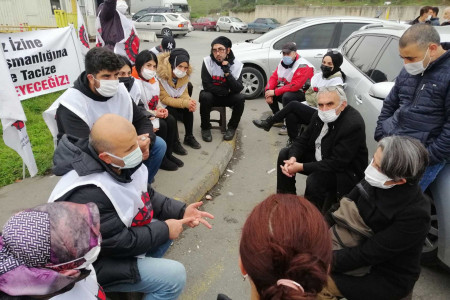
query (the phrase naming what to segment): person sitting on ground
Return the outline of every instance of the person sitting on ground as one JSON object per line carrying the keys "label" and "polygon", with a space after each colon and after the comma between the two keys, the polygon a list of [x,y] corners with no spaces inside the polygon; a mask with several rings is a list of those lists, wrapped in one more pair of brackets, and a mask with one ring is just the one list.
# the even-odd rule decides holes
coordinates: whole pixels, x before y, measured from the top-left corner
{"label": "person sitting on ground", "polygon": [[439,8],[437,7],[432,7],[432,16],[430,20],[431,25],[436,26],[440,26],[440,23],[438,15],[439,11]]}
{"label": "person sitting on ground", "polygon": [[305,93],[306,102],[291,101],[282,109],[278,112],[264,120],[253,120],[254,125],[267,131],[276,123],[282,122],[285,118],[289,139],[288,144],[291,144],[295,137],[297,137],[299,133],[299,125],[309,125],[311,118],[317,109],[317,92],[321,87],[342,85],[345,80],[345,75],[340,68],[343,62],[343,56],[338,51],[330,50],[323,56],[321,67],[322,72],[317,73],[312,77],[310,86]]}
{"label": "person sitting on ground", "polygon": [[166,197],[153,190],[147,182],[147,168],[142,165],[142,153],[136,142],[137,136],[135,129],[129,121],[118,115],[106,114],[97,120],[92,129],[89,139],[81,139],[65,135],[59,144],[54,156],[54,174],[62,177],[51,194],[49,201],[67,201],[77,203],[93,202],[98,206],[100,214],[101,231],[103,238],[101,254],[94,265],[97,272],[98,281],[106,291],[123,292],[140,292],[145,294],[144,299],[177,299],[185,285],[186,275],[184,267],[180,262],[161,258],[174,240],[182,233],[184,224],[194,227],[201,223],[211,229],[211,225],[203,217],[214,218],[211,214],[198,210],[202,202],[193,203],[187,207],[185,203]]}
{"label": "person sitting on ground", "polygon": [[104,114],[111,113],[121,115],[133,123],[139,135],[138,143],[143,153],[144,163],[148,169],[148,182],[151,183],[158,170],[166,150],[166,142],[154,134],[152,124],[142,109],[137,106],[131,98],[126,88],[118,81],[118,74],[123,65],[117,55],[105,48],[95,47],[88,51],[85,57],[85,69],[75,82],[73,87],[66,90],[43,114],[44,119],[52,133],[60,140],[65,133],[82,138],[87,138],[95,121]]}
{"label": "person sitting on ground", "polygon": [[150,49],[150,51],[156,55],[157,56],[162,53],[165,52],[170,52],[174,49],[176,48],[176,43],[174,38],[172,37],[174,36],[164,36],[161,41],[161,44]]}
{"label": "person sitting on ground", "polygon": [[[303,89],[308,80],[310,80],[314,74],[314,67],[306,60],[301,57],[297,52],[297,45],[293,42],[288,42],[282,46],[282,59],[277,68],[270,77],[265,89],[265,98],[267,103],[271,109],[273,114],[277,113],[280,109],[278,103],[281,102],[284,108],[289,103],[293,101],[304,101],[305,97]],[[277,126],[282,124],[280,122]]]}
{"label": "person sitting on ground", "polygon": [[98,285],[96,276],[92,264],[96,259],[100,251],[101,236],[99,211],[96,205],[92,203],[83,204],[67,203],[53,203],[42,205],[19,212],[10,218],[4,226],[0,238],[0,299],[22,300],[29,299],[42,299],[63,300],[84,299],[89,300],[106,299],[102,288]]}
{"label": "person sitting on ground", "polygon": [[232,108],[232,114],[226,132],[223,136],[224,140],[231,140],[234,136],[244,110],[245,99],[244,95],[240,93],[243,88],[241,72],[243,65],[240,61],[236,60],[231,49],[232,45],[231,39],[221,36],[211,42],[211,54],[204,58],[203,62],[201,75],[203,88],[199,96],[202,134],[202,139],[206,142],[212,142],[210,118],[211,107],[222,107],[227,106]]}
{"label": "person sitting on ground", "polygon": [[306,180],[305,197],[320,209],[326,209],[323,204],[329,195],[335,195],[341,197],[352,189],[363,177],[364,169],[367,165],[368,152],[366,144],[365,123],[360,113],[348,104],[343,88],[337,86],[321,88],[318,93],[318,110],[313,116],[309,125],[301,135],[295,138],[291,147],[282,149],[279,154],[277,164],[277,193],[285,193],[296,194],[295,177],[296,173],[300,172],[308,176]]}
{"label": "person sitting on ground", "polygon": [[304,198],[292,195],[275,194],[269,197],[255,207],[248,217],[243,227],[239,250],[240,257],[239,264],[244,279],[248,277],[251,287],[251,299],[315,299],[317,295],[327,283],[328,270],[332,259],[331,241],[327,225],[317,208]]}
{"label": "person sitting on ground", "polygon": [[[382,299],[402,299],[411,294],[415,283],[419,277],[420,271],[420,258],[424,242],[430,227],[430,204],[418,184],[428,164],[428,152],[418,140],[400,136],[391,136],[381,140],[371,162],[365,170],[365,178],[347,196],[356,206],[362,221],[373,231],[373,235],[363,240],[356,246],[333,251],[333,262],[331,270],[331,276],[328,285],[317,299],[337,299],[333,296],[355,299],[377,300]],[[352,276],[345,273],[355,269],[370,266],[370,272],[362,276]],[[327,218],[332,226],[335,219]]]}
{"label": "person sitting on ground", "polygon": [[431,6],[425,6],[420,9],[420,14],[417,18],[410,22],[410,25],[419,24],[431,24],[431,21],[430,21],[432,17],[433,11]]}
{"label": "person sitting on ground", "polygon": [[159,101],[160,90],[159,83],[156,77],[156,73],[158,62],[156,55],[148,50],[144,50],[139,53],[136,59],[136,63],[132,70],[132,76],[137,80],[136,82],[140,92],[140,96],[131,97],[136,101],[143,103],[145,108],[152,116],[152,122],[156,135],[162,138],[167,143],[167,149],[163,160],[160,167],[162,170],[174,171],[185,165],[181,160],[172,155],[177,123],[175,118],[171,115],[169,115],[168,111]]}
{"label": "person sitting on ground", "polygon": [[450,7],[446,7],[444,11],[443,17],[442,20],[441,26],[446,26],[450,25]]}
{"label": "person sitting on ground", "polygon": [[[182,48],[177,48],[169,52],[160,54],[157,72],[158,78],[160,85],[160,99],[162,104],[166,105],[170,115],[172,115],[178,120],[182,120],[185,128],[185,133],[184,144],[189,146],[194,149],[200,149],[201,145],[198,143],[193,134],[194,111],[197,109],[197,101],[191,98],[189,95],[187,87],[192,69],[189,63],[190,57],[187,51]],[[176,154],[183,155],[187,155],[186,151],[181,145],[179,138],[178,129],[176,133],[174,148],[173,150]]]}

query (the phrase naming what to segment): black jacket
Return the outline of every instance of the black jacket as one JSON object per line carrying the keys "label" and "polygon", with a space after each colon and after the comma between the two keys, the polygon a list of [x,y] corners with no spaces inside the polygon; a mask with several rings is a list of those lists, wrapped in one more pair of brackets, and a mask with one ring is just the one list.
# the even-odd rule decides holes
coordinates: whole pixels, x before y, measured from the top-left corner
{"label": "black jacket", "polygon": [[[430,204],[417,184],[408,184],[398,185],[390,189],[381,189],[372,187],[363,179],[362,185],[366,194],[355,187],[347,196],[355,202],[361,216],[365,222],[373,231],[374,235],[357,246],[352,248],[345,248],[341,250],[335,250],[332,269],[332,277],[338,288],[347,299],[390,299],[394,300],[403,298],[411,291],[420,273],[420,258],[424,241],[430,227]],[[348,276],[341,273],[364,266],[372,266],[370,274],[360,277]]]}
{"label": "black jacket", "polygon": [[337,187],[338,197],[346,193],[358,182],[363,178],[364,171],[368,163],[368,152],[366,144],[365,127],[365,123],[359,112],[348,104],[336,121],[328,124],[329,128],[328,133],[322,138],[321,145],[322,161],[315,161],[315,142],[319,135],[324,124],[318,116],[317,112],[313,115],[310,123],[305,131],[294,140],[289,152],[289,157],[295,156],[298,162],[303,162],[307,158],[311,158],[310,162],[303,163],[305,173],[309,174],[317,171],[337,173]]}
{"label": "black jacket", "polygon": [[[104,287],[120,283],[135,283],[139,281],[140,277],[135,256],[145,253],[165,243],[169,238],[169,228],[163,220],[170,219],[179,219],[183,217],[186,205],[181,202],[162,195],[155,191],[148,184],[148,191],[153,209],[153,217],[157,220],[146,225],[137,227],[126,227],[119,217],[113,205],[102,189],[94,185],[85,185],[68,192],[56,201],[68,201],[82,204],[92,202],[99,207],[102,239],[101,253],[94,265],[99,283]],[[131,181],[131,176],[140,165],[133,169],[125,170],[119,175],[111,170],[110,166],[101,161],[93,148],[88,144],[88,140],[65,135],[60,141],[54,155],[54,167],[53,171],[55,175],[61,176],[72,170],[76,171],[80,177],[95,173],[106,172],[118,182],[126,183]]]}
{"label": "black jacket", "polygon": [[[62,105],[59,106],[56,112],[56,119],[58,130],[57,140],[59,141],[64,134],[67,134],[82,138],[88,137],[90,133],[90,128],[83,120],[70,110]],[[151,141],[150,147],[154,144],[156,137],[153,131],[153,126],[151,122],[144,113],[145,109],[138,107],[132,100],[133,110],[133,118],[132,122],[136,130],[138,135],[149,133]],[[95,101],[103,102],[107,101],[111,98],[94,94],[89,87],[89,82],[85,71],[80,74],[80,75],[75,82],[73,87],[88,97]]]}
{"label": "black jacket", "polygon": [[[202,84],[204,90],[213,94],[217,96],[227,96],[230,94],[235,94],[239,93],[243,90],[242,77],[242,71],[238,79],[235,79],[231,73],[228,74],[228,76],[225,76],[226,81],[224,82],[213,80],[212,76],[208,71],[204,62],[203,62],[201,74]],[[234,64],[235,57],[231,49],[228,55],[227,60],[230,66]],[[222,66],[222,64],[216,61],[213,55],[210,55],[213,61],[220,66]]]}

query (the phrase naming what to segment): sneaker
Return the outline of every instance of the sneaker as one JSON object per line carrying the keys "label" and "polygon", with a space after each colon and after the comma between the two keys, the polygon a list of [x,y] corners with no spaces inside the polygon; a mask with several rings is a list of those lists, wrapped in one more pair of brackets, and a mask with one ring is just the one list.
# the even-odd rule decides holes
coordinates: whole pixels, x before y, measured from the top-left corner
{"label": "sneaker", "polygon": [[178,170],[178,165],[173,162],[166,157],[164,157],[162,162],[160,166],[160,169],[168,171],[174,171]]}
{"label": "sneaker", "polygon": [[286,135],[288,134],[286,126],[282,126],[282,127],[279,132],[278,134],[281,135]]}
{"label": "sneaker", "polygon": [[232,128],[228,128],[225,133],[223,137],[224,139],[224,140],[228,141],[233,139],[234,135],[235,135],[236,129]]}
{"label": "sneaker", "polygon": [[174,163],[179,167],[183,167],[184,165],[183,161],[182,161],[176,157],[172,155],[171,155],[167,157],[169,158],[168,159]]}
{"label": "sneaker", "polygon": [[212,140],[211,130],[209,129],[202,129],[201,132],[202,137],[203,141],[207,142],[211,142]]}
{"label": "sneaker", "polygon": [[190,136],[185,136],[183,144],[187,145],[194,149],[200,149],[201,147],[202,146],[198,143],[193,135],[188,135]]}
{"label": "sneaker", "polygon": [[177,139],[174,144],[173,147],[173,151],[175,154],[182,155],[186,155],[188,154],[186,150],[181,144],[181,142]]}
{"label": "sneaker", "polygon": [[275,123],[271,126],[280,128],[286,125],[283,124],[285,123],[283,122],[277,122],[279,123]]}

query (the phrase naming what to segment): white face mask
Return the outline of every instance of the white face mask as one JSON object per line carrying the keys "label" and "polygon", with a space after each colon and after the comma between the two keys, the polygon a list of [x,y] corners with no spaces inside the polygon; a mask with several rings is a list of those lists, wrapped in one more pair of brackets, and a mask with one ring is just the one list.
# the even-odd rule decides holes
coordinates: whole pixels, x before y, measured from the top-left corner
{"label": "white face mask", "polygon": [[432,16],[430,15],[429,14],[426,20],[428,21],[431,20]]}
{"label": "white face mask", "polygon": [[117,1],[116,9],[121,13],[124,14],[126,14],[128,7],[127,3],[124,1]]}
{"label": "white face mask", "polygon": [[378,188],[384,189],[388,189],[393,187],[396,185],[385,185],[386,182],[392,180],[384,174],[379,171],[372,165],[373,161],[373,158],[365,171],[365,180],[372,186]]}
{"label": "white face mask", "polygon": [[127,155],[122,158],[114,155],[110,153],[106,152],[109,155],[124,162],[124,166],[119,166],[115,164],[111,163],[111,165],[117,168],[122,169],[130,169],[135,167],[142,162],[143,157],[142,156],[142,152],[139,146],[138,147]]}
{"label": "white face mask", "polygon": [[185,71],[183,71],[177,68],[176,67],[173,71],[174,75],[178,78],[180,79],[186,76],[187,72]]}
{"label": "white face mask", "polygon": [[334,122],[339,116],[340,115],[336,114],[337,110],[339,109],[342,104],[342,101],[336,108],[327,110],[327,111],[318,110],[318,115],[321,120],[325,123],[327,123]]}
{"label": "white face mask", "polygon": [[101,83],[99,88],[95,87],[98,93],[104,97],[111,97],[115,95],[116,94],[120,83],[118,79],[116,80],[99,80],[95,78],[93,79]]}
{"label": "white face mask", "polygon": [[420,61],[412,63],[405,64],[404,66],[406,71],[411,75],[417,75],[424,72],[428,66],[430,62],[429,61],[427,65],[425,68],[423,64],[428,52],[428,48],[423,59]]}
{"label": "white face mask", "polygon": [[141,72],[142,77],[147,80],[151,80],[150,79],[155,77],[156,75],[156,71],[145,68],[143,68]]}

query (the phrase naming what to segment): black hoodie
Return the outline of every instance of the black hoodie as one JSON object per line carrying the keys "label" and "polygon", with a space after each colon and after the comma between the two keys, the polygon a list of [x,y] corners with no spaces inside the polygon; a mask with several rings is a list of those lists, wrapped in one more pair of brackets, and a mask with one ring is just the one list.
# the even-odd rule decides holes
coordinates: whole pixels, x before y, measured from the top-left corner
{"label": "black hoodie", "polygon": [[[162,195],[155,191],[148,184],[148,191],[152,204],[155,221],[145,225],[136,227],[126,227],[121,220],[113,205],[102,189],[94,185],[87,185],[78,187],[62,196],[56,201],[68,201],[83,204],[91,202],[97,204],[100,214],[100,229],[102,236],[101,253],[94,265],[99,283],[104,287],[120,283],[137,283],[140,279],[135,256],[148,252],[168,241],[169,237],[169,228],[163,220],[172,219],[181,219],[184,215],[186,204]],[[89,144],[87,138],[82,139],[66,135],[61,138],[53,158],[54,166],[53,171],[55,175],[62,176],[74,169],[80,177],[95,173],[106,172],[119,183],[126,183],[132,181],[131,176],[141,165],[132,169],[122,170],[120,175],[114,172],[111,167],[98,158],[98,154]]]}
{"label": "black hoodie", "polygon": [[[63,105],[60,104],[56,112],[56,119],[58,130],[57,140],[59,141],[64,134],[68,134],[82,138],[88,137],[90,133],[90,128],[83,120],[70,110]],[[149,133],[151,141],[150,147],[154,144],[156,136],[153,131],[153,127],[151,121],[146,116],[143,111],[145,109],[138,107],[132,100],[133,110],[133,118],[132,123],[136,130],[138,135]],[[75,82],[73,87],[88,97],[95,101],[103,102],[107,101],[112,97],[103,97],[92,92],[89,86],[89,82],[85,71],[80,74],[80,75]]]}

